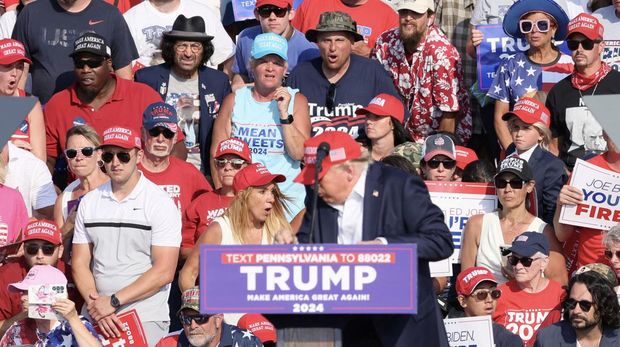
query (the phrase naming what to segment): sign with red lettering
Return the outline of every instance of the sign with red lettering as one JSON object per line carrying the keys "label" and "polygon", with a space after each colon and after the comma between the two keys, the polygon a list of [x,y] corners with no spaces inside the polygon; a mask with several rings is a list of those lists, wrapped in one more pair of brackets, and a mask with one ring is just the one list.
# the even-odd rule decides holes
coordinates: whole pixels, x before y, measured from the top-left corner
{"label": "sign with red lettering", "polygon": [[574,206],[564,205],[562,208],[559,221],[560,223],[596,229],[607,230],[620,222],[620,174],[600,167],[579,159],[577,159],[569,185],[582,189],[583,199],[582,203]]}
{"label": "sign with red lettering", "polygon": [[125,330],[121,332],[121,337],[105,339],[104,335],[98,325],[95,325],[95,329],[99,335],[103,346],[120,347],[124,346],[141,347],[148,347],[148,345],[142,325],[135,309],[130,310],[117,316],[124,326]]}
{"label": "sign with red lettering", "polygon": [[448,342],[451,347],[470,346],[495,346],[493,336],[493,330],[491,316],[487,316],[467,317],[447,319],[444,320],[445,329],[447,334]]}

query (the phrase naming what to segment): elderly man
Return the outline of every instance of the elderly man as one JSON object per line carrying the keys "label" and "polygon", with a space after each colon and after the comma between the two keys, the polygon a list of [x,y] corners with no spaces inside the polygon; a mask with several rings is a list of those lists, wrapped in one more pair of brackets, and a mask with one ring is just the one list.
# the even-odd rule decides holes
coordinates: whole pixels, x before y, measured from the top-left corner
{"label": "elderly man", "polygon": [[372,57],[380,62],[392,78],[393,83],[405,100],[406,109],[411,112],[411,116],[406,124],[406,128],[415,142],[421,142],[433,131],[446,131],[456,134],[461,143],[467,143],[471,136],[472,124],[468,93],[464,87],[459,53],[440,29],[435,24],[435,4],[433,0],[403,0],[396,6],[400,20],[399,26],[383,33],[377,40]]}
{"label": "elderly man", "polygon": [[142,145],[138,131],[120,127],[114,127],[104,130],[101,157],[104,167],[110,178],[109,182],[100,186],[83,197],[75,220],[72,263],[78,289],[85,300],[90,317],[97,322],[106,337],[113,336],[120,337],[122,325],[115,315],[135,308],[143,327],[149,346],[154,346],[169,330],[169,310],[167,301],[176,267],[181,239],[181,220],[179,211],[167,194],[143,175],[136,167],[143,157]]}
{"label": "elderly man", "polygon": [[387,73],[375,62],[367,58],[351,54],[354,43],[362,40],[362,36],[356,32],[356,24],[348,14],[341,12],[326,12],[321,15],[319,23],[316,28],[308,31],[306,35],[309,41],[317,43],[320,53],[320,57],[300,64],[292,71],[287,81],[290,87],[299,89],[302,94],[307,97],[312,125],[312,136],[318,135],[326,131],[338,131],[345,132],[357,139],[365,124],[365,117],[356,115],[355,111],[359,108],[366,106],[375,96],[381,93],[387,93],[398,97],[398,95]]}
{"label": "elderly man", "polygon": [[[366,243],[378,244],[395,243],[416,243],[418,247],[418,315],[379,315],[371,318],[381,343],[386,346],[411,346],[412,341],[422,341],[429,346],[447,346],[446,334],[439,313],[429,272],[428,262],[447,258],[452,254],[453,246],[450,234],[444,222],[441,210],[431,202],[428,192],[422,180],[399,169],[377,162],[370,164],[368,154],[362,155],[361,147],[352,137],[341,132],[333,132],[319,135],[306,141],[304,145],[304,160],[307,164],[295,180],[306,185],[314,184],[315,166],[316,158],[317,148],[324,142],[330,145],[330,150],[322,164],[322,169],[318,174],[319,182],[317,218],[317,230],[310,236],[312,198],[306,198],[306,214],[297,236],[300,242],[351,244]],[[348,333],[344,330],[345,344]],[[415,207],[410,203],[415,200]]]}
{"label": "elderly man", "polygon": [[206,34],[204,20],[199,16],[187,18],[181,14],[175,21],[171,31],[164,32],[161,47],[165,63],[136,71],[136,81],[145,83],[158,92],[163,100],[176,108],[176,112],[180,118],[179,125],[185,136],[185,146],[188,152],[188,161],[204,172],[210,174],[209,156],[211,143],[212,126],[224,98],[231,91],[228,78],[224,73],[208,67],[204,65],[214,53],[213,37]]}
{"label": "elderly man", "polygon": [[254,79],[251,73],[250,61],[251,57],[251,50],[255,37],[262,33],[274,33],[283,37],[288,41],[288,47],[287,56],[288,68],[287,75],[300,62],[310,60],[319,56],[319,52],[316,46],[305,38],[304,34],[293,27],[291,21],[295,16],[295,11],[292,0],[257,0],[254,12],[255,18],[259,21],[259,25],[244,29],[239,35],[237,41],[237,49],[232,70],[234,74],[232,81],[233,89],[237,89],[247,83],[253,82]]}
{"label": "elderly man", "polygon": [[551,123],[550,128],[553,139],[549,149],[564,161],[571,171],[577,158],[588,159],[590,153],[600,153],[606,150],[604,141],[588,141],[602,136],[602,129],[583,102],[582,97],[586,95],[620,94],[620,72],[614,70],[608,65],[601,61],[601,55],[604,49],[604,31],[603,27],[596,18],[588,14],[582,13],[569,22],[567,40],[567,46],[571,50],[575,71],[569,76],[560,81],[550,90],[545,104],[551,113]]}

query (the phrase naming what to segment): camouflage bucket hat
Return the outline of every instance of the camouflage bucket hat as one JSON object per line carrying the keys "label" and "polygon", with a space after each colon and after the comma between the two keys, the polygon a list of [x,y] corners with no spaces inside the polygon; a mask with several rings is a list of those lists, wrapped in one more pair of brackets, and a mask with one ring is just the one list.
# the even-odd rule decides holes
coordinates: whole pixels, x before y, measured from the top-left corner
{"label": "camouflage bucket hat", "polygon": [[612,286],[616,286],[618,283],[616,275],[614,271],[608,266],[604,264],[600,263],[592,263],[585,265],[575,271],[574,275],[580,274],[592,271],[592,272],[596,273],[602,277],[609,282]]}
{"label": "camouflage bucket hat", "polygon": [[364,39],[357,31],[357,26],[349,14],[337,11],[335,12],[325,12],[321,14],[318,25],[317,25],[316,29],[311,29],[306,32],[306,38],[311,42],[316,42],[316,37],[319,32],[339,32],[339,31],[351,33],[354,37],[354,41],[359,41]]}
{"label": "camouflage bucket hat", "polygon": [[414,142],[406,142],[396,146],[393,150],[393,154],[399,155],[409,160],[417,170],[420,168],[420,161],[422,158],[422,144]]}

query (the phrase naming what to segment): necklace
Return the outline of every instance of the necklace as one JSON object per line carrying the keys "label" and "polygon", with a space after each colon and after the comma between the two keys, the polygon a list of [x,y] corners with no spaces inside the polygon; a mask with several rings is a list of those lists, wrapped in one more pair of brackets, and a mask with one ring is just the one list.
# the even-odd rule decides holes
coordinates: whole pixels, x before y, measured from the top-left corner
{"label": "necklace", "polygon": [[[593,91],[590,95],[591,96],[593,96],[595,93],[599,83],[595,83],[597,84],[595,85]],[[580,104],[581,104],[583,100],[583,96],[582,91],[578,89],[578,91],[580,95],[581,100]]]}

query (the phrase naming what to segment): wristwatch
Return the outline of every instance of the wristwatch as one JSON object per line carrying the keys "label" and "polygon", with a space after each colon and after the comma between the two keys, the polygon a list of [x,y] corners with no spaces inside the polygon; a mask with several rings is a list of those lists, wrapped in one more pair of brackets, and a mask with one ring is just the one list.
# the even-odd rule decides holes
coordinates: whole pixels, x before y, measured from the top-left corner
{"label": "wristwatch", "polygon": [[111,306],[115,308],[116,309],[120,307],[121,305],[121,304],[119,300],[116,296],[115,294],[112,294],[110,298],[110,302]]}
{"label": "wristwatch", "polygon": [[284,119],[280,118],[280,123],[283,124],[289,124],[293,123],[294,119],[293,115],[291,114],[290,113],[286,119]]}

